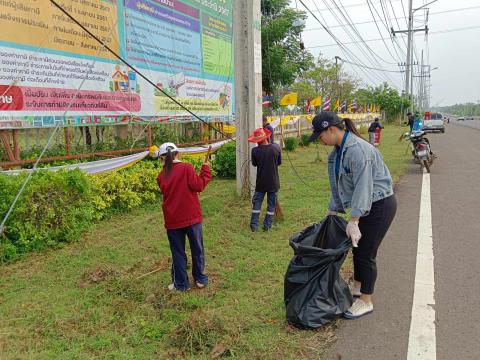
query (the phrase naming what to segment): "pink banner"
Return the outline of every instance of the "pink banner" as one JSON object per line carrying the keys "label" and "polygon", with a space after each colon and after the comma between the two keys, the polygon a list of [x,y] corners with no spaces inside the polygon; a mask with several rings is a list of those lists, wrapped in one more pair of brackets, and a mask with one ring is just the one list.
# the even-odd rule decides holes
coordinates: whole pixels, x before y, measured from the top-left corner
{"label": "pink banner", "polygon": [[70,89],[44,88],[33,87],[2,86],[4,94],[0,102],[1,110],[20,111],[77,111],[100,112],[112,111],[117,112],[139,112],[141,109],[141,101],[139,95],[132,93],[93,91],[85,91]]}

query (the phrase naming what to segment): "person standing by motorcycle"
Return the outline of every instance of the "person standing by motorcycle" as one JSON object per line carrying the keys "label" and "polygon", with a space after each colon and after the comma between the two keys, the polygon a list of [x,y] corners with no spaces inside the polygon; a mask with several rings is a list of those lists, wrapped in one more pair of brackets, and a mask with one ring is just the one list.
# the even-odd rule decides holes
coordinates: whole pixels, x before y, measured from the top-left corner
{"label": "person standing by motorcycle", "polygon": [[411,132],[414,131],[421,131],[423,127],[423,122],[421,118],[420,119],[420,114],[417,112],[416,112],[413,118],[413,123],[411,128]]}
{"label": "person standing by motorcycle", "polygon": [[391,175],[379,151],[361,137],[352,121],[348,119],[341,120],[335,112],[323,112],[315,116],[312,122],[313,130],[310,141],[318,139],[325,145],[334,147],[328,158],[328,171],[331,191],[331,195],[328,207],[327,216],[345,213],[347,208],[351,208],[350,217],[346,230],[347,236],[351,239],[353,247],[354,277],[353,295],[359,297],[344,315],[347,319],[354,319],[373,312],[372,297],[377,276],[376,256],[377,251],[393,220],[396,212],[396,201],[393,191]]}
{"label": "person standing by motorcycle", "polygon": [[414,118],[411,112],[408,112],[407,115],[407,123],[410,129],[410,132],[412,132],[413,125],[414,121]]}

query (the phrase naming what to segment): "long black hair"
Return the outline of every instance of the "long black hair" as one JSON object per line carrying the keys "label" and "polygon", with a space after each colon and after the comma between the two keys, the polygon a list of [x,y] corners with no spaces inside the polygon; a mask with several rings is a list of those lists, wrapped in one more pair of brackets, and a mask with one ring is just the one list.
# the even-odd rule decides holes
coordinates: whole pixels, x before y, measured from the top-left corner
{"label": "long black hair", "polygon": [[360,138],[366,141],[358,131],[355,126],[351,119],[347,118],[344,118],[342,123],[334,126],[342,130],[347,130],[355,135]]}
{"label": "long black hair", "polygon": [[170,147],[167,148],[167,153],[165,156],[165,160],[163,169],[164,169],[166,178],[167,177],[169,177],[172,171],[173,167],[173,162],[178,153],[178,151],[173,151],[172,153],[172,148]]}

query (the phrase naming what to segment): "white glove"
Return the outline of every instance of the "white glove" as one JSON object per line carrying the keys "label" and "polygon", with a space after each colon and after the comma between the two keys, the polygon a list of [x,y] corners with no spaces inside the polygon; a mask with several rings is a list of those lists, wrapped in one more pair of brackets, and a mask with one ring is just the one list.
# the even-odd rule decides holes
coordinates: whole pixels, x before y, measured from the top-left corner
{"label": "white glove", "polygon": [[358,225],[358,221],[351,221],[353,220],[349,221],[346,228],[346,232],[347,236],[351,239],[353,247],[358,247],[358,243],[362,236]]}
{"label": "white glove", "polygon": [[335,211],[331,211],[333,210],[328,209],[326,213],[326,216],[336,216],[337,214],[337,212]]}

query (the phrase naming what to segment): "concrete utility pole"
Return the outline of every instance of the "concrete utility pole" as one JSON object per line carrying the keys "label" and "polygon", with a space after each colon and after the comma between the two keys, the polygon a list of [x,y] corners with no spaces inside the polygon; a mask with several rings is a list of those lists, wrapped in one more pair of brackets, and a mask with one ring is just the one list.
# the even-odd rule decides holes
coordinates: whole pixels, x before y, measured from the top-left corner
{"label": "concrete utility pole", "polygon": [[412,43],[413,33],[412,34],[413,15],[412,8],[413,4],[413,0],[409,0],[408,20],[407,47],[406,75],[406,85],[405,92],[407,95],[410,94],[410,104],[411,102],[410,108],[413,112],[413,108],[412,95],[409,86],[411,79],[411,72],[413,73],[412,63],[413,55]]}
{"label": "concrete utility pole", "polygon": [[247,193],[251,195],[252,189],[250,185],[254,186],[256,177],[256,170],[251,164],[251,150],[252,146],[246,139],[256,128],[261,127],[262,107],[262,62],[261,39],[261,0],[243,0],[234,2],[234,34],[235,46],[234,50],[235,68],[235,89],[236,109],[235,113],[237,126],[236,135],[236,170],[237,192],[240,195]]}
{"label": "concrete utility pole", "polygon": [[398,33],[407,33],[408,38],[407,49],[406,71],[405,92],[406,95],[409,95],[410,99],[410,110],[413,111],[413,47],[413,35],[415,32],[422,31],[428,33],[428,26],[425,26],[425,28],[419,29],[413,29],[413,17],[415,12],[439,0],[434,0],[416,9],[412,9],[413,4],[413,0],[409,0],[408,29],[406,30],[401,30],[395,31],[392,27],[391,31],[394,37]]}
{"label": "concrete utility pole", "polygon": [[420,80],[419,99],[419,106],[422,112],[424,111],[423,90],[424,92],[424,70],[423,55],[423,51],[422,49],[421,62],[421,67]]}

